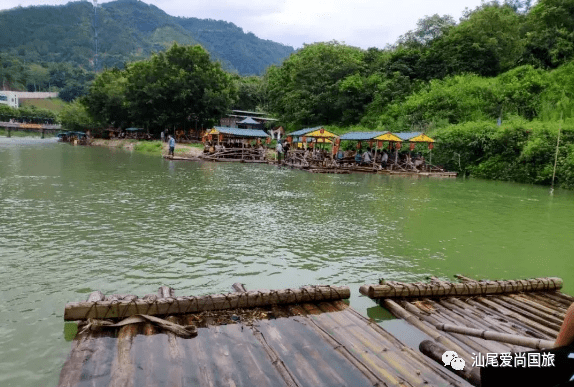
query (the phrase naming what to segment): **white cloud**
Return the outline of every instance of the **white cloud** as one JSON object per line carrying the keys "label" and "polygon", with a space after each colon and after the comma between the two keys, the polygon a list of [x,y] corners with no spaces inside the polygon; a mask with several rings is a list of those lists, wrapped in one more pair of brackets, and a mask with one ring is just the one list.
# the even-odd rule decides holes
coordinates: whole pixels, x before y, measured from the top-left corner
{"label": "white cloud", "polygon": [[[416,27],[416,21],[426,15],[439,14],[449,14],[458,19],[465,7],[474,8],[480,4],[482,0],[444,0],[436,2],[425,0],[287,0],[229,0],[219,1],[199,0],[191,2],[180,0],[145,0],[149,4],[153,4],[173,16],[208,18],[232,22],[247,31],[252,32],[261,38],[272,40],[300,48],[305,43],[334,40],[343,41],[347,44],[364,48],[379,47],[394,43],[399,36]],[[12,8],[17,6],[65,4],[64,0],[1,0],[0,9]]]}

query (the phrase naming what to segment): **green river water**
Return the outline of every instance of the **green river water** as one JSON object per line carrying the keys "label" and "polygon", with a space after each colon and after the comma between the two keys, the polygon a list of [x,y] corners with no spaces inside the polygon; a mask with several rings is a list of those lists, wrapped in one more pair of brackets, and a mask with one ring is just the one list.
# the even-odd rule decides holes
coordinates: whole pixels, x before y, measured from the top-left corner
{"label": "green river water", "polygon": [[283,288],[311,284],[350,285],[352,306],[364,315],[375,318],[386,328],[408,342],[413,335],[409,327],[395,320],[368,298],[358,296],[360,284],[375,283],[381,278],[403,281],[419,281],[431,275],[450,280],[457,272],[474,278],[511,279],[558,275],[566,281],[564,291],[574,295],[574,239],[574,192],[557,190],[552,197],[546,187],[477,180],[394,177],[367,174],[335,175],[314,174],[271,166],[224,163],[171,162],[156,156],[92,147],[75,147],[50,140],[0,138],[0,386],[56,386],[60,371],[69,352],[74,325],[62,321],[65,302],[84,300],[90,291],[143,295],[156,292],[159,285],[171,285],[178,295],[199,295],[230,291],[231,283],[242,282],[249,288]]}

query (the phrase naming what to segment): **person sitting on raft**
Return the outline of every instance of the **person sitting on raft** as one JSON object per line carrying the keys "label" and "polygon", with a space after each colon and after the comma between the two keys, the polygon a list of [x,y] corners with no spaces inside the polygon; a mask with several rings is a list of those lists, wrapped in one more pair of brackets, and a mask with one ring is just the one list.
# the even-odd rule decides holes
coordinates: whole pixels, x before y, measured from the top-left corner
{"label": "person sitting on raft", "polygon": [[382,157],[381,160],[381,166],[386,169],[388,160],[388,155],[386,151],[383,151]]}
{"label": "person sitting on raft", "polygon": [[362,158],[362,162],[365,164],[370,164],[372,160],[371,151],[370,147],[369,149],[368,147],[364,153],[363,152]]}

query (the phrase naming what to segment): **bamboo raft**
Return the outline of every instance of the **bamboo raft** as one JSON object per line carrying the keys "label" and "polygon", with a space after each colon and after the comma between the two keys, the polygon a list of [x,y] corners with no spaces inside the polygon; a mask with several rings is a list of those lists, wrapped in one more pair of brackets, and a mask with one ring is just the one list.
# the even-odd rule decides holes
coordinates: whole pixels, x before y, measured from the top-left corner
{"label": "bamboo raft", "polygon": [[266,154],[267,150],[264,148],[259,149],[257,148],[251,148],[243,147],[241,148],[228,148],[217,151],[211,154],[209,153],[205,153],[199,156],[199,158],[209,161],[226,162],[236,162],[247,161],[249,160],[253,162],[266,162]]}
{"label": "bamboo raft", "polygon": [[480,386],[480,370],[476,367],[472,367],[474,354],[480,353],[484,356],[488,353],[522,352],[537,349],[552,348],[561,326],[567,309],[574,301],[574,297],[560,293],[563,283],[560,278],[540,278],[528,280],[506,281],[477,281],[457,274],[460,283],[452,283],[432,277],[429,283],[404,283],[389,281],[376,285],[364,285],[359,289],[362,294],[376,300],[395,316],[404,320],[428,336],[431,340],[423,341],[420,346],[420,351],[442,365],[441,356],[447,350],[453,350],[467,363],[463,371],[453,371],[473,385]]}
{"label": "bamboo raft", "polygon": [[311,386],[470,386],[467,382],[453,375],[443,367],[402,343],[375,323],[369,321],[342,301],[350,296],[349,288],[321,285],[294,289],[247,291],[241,284],[233,284],[234,293],[196,297],[175,297],[173,289],[163,286],[158,293],[139,298],[132,295],[114,295],[106,297],[100,292],[93,292],[85,302],[67,304],[65,311],[65,320],[81,320],[70,355],[61,371],[59,387],[92,385],[103,386]]}

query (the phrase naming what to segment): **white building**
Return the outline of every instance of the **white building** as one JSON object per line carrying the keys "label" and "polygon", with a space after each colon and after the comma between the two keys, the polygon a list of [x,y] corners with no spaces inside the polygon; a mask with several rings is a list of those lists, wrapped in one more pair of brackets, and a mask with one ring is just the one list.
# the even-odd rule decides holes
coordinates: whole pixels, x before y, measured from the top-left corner
{"label": "white building", "polygon": [[14,108],[18,108],[19,106],[19,100],[18,95],[16,92],[8,91],[0,91],[0,104],[8,105],[9,106]]}

